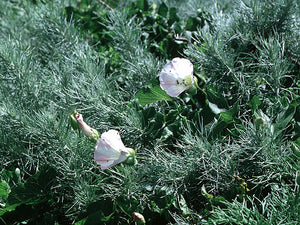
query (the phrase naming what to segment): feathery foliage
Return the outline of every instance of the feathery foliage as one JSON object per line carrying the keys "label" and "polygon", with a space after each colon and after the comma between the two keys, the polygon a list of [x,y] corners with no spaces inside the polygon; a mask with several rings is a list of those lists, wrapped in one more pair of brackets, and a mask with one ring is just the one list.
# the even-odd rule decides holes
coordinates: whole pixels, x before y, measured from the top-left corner
{"label": "feathery foliage", "polygon": [[[127,1],[65,0],[45,1],[6,1],[0,1],[0,216],[0,224],[138,224],[131,215],[134,211],[144,215],[147,224],[296,224],[299,219],[300,152],[299,43],[299,2],[281,0],[267,1],[252,0],[236,1],[204,1],[200,0],[176,1],[147,0]],[[124,145],[135,149],[139,163],[134,166],[120,164],[108,170],[102,170],[93,160],[94,144],[80,132],[74,132],[69,123],[69,117],[76,110],[80,112],[87,123],[101,134],[110,129],[119,129]],[[182,93],[179,98],[170,98],[158,93],[158,75],[166,62],[175,57],[184,57],[192,60],[199,87],[197,94]],[[140,101],[154,95],[156,90],[155,99],[144,104]]]}

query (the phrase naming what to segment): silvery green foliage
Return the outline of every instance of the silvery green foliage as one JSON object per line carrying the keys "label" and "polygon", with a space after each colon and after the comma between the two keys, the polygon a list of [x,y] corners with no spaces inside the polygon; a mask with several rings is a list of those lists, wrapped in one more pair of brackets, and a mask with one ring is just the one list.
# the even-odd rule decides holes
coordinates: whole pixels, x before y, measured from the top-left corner
{"label": "silvery green foliage", "polygon": [[[153,78],[157,78],[163,66],[170,59],[154,56],[148,47],[152,40],[144,39],[142,21],[131,15],[125,9],[116,8],[104,19],[106,31],[110,36],[112,45],[108,47],[116,58],[116,66],[111,74],[106,74],[105,55],[87,41],[92,33],[84,33],[75,20],[66,18],[66,6],[82,7],[75,2],[57,1],[38,1],[37,5],[27,1],[0,1],[0,160],[0,170],[2,186],[9,185],[11,189],[31,190],[30,197],[34,196],[32,188],[22,189],[39,177],[39,182],[46,182],[44,166],[50,165],[54,180],[36,189],[44,191],[46,202],[43,206],[49,211],[36,215],[46,215],[57,221],[56,215],[62,216],[60,223],[75,223],[97,215],[108,224],[127,224],[132,221],[131,214],[134,210],[143,214],[148,224],[166,223],[173,224],[214,224],[229,221],[236,224],[242,216],[246,223],[258,221],[266,223],[294,223],[299,215],[299,188],[295,181],[298,165],[294,155],[290,148],[290,143],[296,135],[297,89],[299,82],[299,16],[297,1],[223,1],[219,3],[199,0],[192,0],[184,2],[170,1],[166,3],[168,7],[178,7],[177,14],[187,17],[202,12],[210,12],[212,16],[210,22],[196,32],[185,52],[177,53],[193,61],[195,75],[203,75],[203,90],[212,90],[228,102],[229,106],[238,105],[237,115],[233,116],[217,106],[211,124],[204,124],[197,113],[203,112],[202,106],[190,104],[186,97],[173,102],[161,102],[141,107],[131,98]],[[83,114],[85,122],[102,133],[110,129],[119,129],[125,146],[135,147],[137,155],[143,157],[136,166],[118,165],[104,171],[93,161],[94,144],[68,127],[68,118],[74,109]],[[226,128],[226,135],[211,138],[212,128],[221,115],[229,116],[230,124]],[[40,212],[44,207],[35,207],[33,212]],[[98,6],[98,10],[107,10],[104,6]],[[163,1],[150,1],[159,5]],[[187,120],[191,114],[194,120]],[[182,134],[175,136],[179,129]],[[16,167],[20,172],[15,175]]]}

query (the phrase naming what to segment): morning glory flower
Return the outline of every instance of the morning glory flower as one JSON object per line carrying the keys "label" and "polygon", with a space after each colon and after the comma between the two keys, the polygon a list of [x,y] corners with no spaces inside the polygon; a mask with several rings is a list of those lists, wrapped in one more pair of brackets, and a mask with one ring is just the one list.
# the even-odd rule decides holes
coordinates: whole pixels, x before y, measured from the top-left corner
{"label": "morning glory flower", "polygon": [[94,155],[94,158],[97,164],[100,164],[102,171],[122,162],[124,162],[128,164],[134,164],[136,163],[135,152],[133,149],[125,147],[122,141],[118,131],[114,130],[110,130],[106,132],[104,132],[101,136],[101,138],[99,138],[96,144]]}
{"label": "morning glory flower", "polygon": [[193,65],[188,59],[180,58],[176,57],[178,58],[175,58],[170,62],[165,65],[162,70],[159,77],[160,85],[161,88],[166,91],[167,94],[172,97],[176,97],[186,90],[190,88],[193,84],[194,81],[193,76]]}

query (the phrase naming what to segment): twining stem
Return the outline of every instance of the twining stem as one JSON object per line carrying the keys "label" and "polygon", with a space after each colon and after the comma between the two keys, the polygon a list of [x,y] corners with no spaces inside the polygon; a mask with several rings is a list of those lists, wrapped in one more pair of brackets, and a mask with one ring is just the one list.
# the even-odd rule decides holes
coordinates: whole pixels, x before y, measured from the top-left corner
{"label": "twining stem", "polygon": [[103,1],[102,0],[98,0],[100,3],[110,10],[113,11],[113,8]]}
{"label": "twining stem", "polygon": [[136,156],[136,159],[145,160],[149,160],[153,161],[154,159],[142,157]]}
{"label": "twining stem", "polygon": [[195,84],[196,82],[196,87],[203,93],[204,93],[207,98],[207,95],[205,91],[201,88],[200,87],[196,81]]}

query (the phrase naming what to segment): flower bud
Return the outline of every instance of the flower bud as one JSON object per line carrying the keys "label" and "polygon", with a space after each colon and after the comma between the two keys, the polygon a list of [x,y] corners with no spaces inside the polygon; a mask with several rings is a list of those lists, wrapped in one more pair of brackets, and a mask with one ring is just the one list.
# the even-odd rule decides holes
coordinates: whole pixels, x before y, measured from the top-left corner
{"label": "flower bud", "polygon": [[18,168],[16,168],[15,171],[16,176],[19,177],[20,177],[20,169]]}
{"label": "flower bud", "polygon": [[145,225],[146,223],[144,216],[142,214],[135,212],[133,212],[133,221],[138,225]]}
{"label": "flower bud", "polygon": [[17,178],[19,184],[21,182],[21,178],[20,169],[18,168],[15,169],[15,174]]}
{"label": "flower bud", "polygon": [[[97,131],[86,124],[83,119],[82,114],[77,113],[75,110],[74,113],[70,116],[72,116],[72,118],[71,122],[73,121],[73,117],[75,117],[77,122],[77,124],[81,129],[86,136],[92,141],[96,142],[99,138],[99,135]],[[75,113],[76,112],[76,115]]]}

